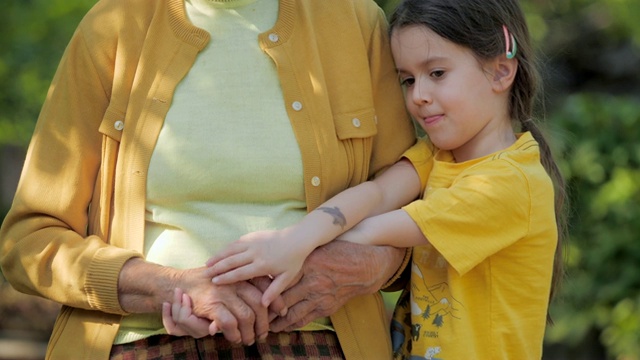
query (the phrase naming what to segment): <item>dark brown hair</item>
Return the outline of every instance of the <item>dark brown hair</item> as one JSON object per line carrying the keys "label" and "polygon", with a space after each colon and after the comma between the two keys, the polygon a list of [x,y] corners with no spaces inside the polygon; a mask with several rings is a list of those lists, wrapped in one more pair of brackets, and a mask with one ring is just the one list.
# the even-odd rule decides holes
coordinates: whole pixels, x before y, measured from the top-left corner
{"label": "dark brown hair", "polygon": [[529,32],[523,12],[517,0],[403,0],[390,17],[390,30],[415,25],[425,26],[443,38],[472,50],[479,60],[488,60],[505,54],[506,45],[503,24],[514,37],[517,44],[517,51],[515,57],[518,61],[518,70],[512,86],[509,104],[509,112],[515,128],[521,131],[529,131],[539,144],[541,153],[541,162],[554,184],[556,222],[558,229],[558,242],[556,250],[550,300],[554,297],[564,276],[563,263],[563,250],[566,231],[565,201],[567,196],[564,179],[554,159],[548,143],[533,118],[534,107],[538,98],[540,83],[537,60],[531,42]]}

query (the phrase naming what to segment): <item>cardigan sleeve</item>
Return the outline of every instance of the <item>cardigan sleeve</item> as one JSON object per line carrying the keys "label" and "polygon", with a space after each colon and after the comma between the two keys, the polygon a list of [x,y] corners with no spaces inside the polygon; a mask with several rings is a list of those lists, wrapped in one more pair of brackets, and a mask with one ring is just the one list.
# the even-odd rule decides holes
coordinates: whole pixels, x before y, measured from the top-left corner
{"label": "cardigan sleeve", "polygon": [[[403,153],[416,142],[416,135],[413,123],[406,109],[400,85],[391,52],[388,34],[388,25],[383,11],[379,8],[371,35],[369,47],[369,54],[372,84],[372,91],[377,123],[377,133],[373,142],[372,156],[370,168],[370,176],[374,176],[380,173],[400,159]],[[411,258],[411,249],[407,248],[401,265],[396,272],[382,287],[385,291],[395,291],[402,288],[407,279],[403,274]]]}
{"label": "cardigan sleeve", "polygon": [[372,159],[370,169],[370,175],[378,173],[397,161],[406,150],[416,142],[416,134],[414,125],[406,109],[403,96],[391,52],[388,34],[388,25],[382,10],[378,9],[377,19],[372,30],[369,48],[370,69],[371,73],[373,98],[377,123],[377,133],[373,141]]}
{"label": "cardigan sleeve", "polygon": [[[88,209],[91,202],[101,160],[102,137],[98,129],[109,102],[114,68],[109,46],[113,41],[102,35],[110,32],[104,25],[97,27],[97,16],[87,16],[78,27],[64,53],[51,85],[36,125],[13,203],[0,231],[0,263],[4,276],[18,291],[43,297],[68,306],[114,313],[124,313],[118,302],[117,289],[118,274],[125,261],[140,254],[108,245],[104,239],[88,234],[89,222]],[[88,277],[102,279],[97,283],[87,284]],[[96,292],[105,292],[105,296],[97,297]]]}

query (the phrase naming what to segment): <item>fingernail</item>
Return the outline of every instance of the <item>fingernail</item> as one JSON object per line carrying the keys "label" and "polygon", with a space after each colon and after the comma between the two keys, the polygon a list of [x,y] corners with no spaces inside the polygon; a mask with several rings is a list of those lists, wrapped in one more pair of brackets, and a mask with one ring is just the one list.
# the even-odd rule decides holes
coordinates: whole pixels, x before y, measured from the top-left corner
{"label": "fingernail", "polygon": [[284,308],[280,311],[280,316],[286,316],[286,315],[288,312],[288,308],[286,307]]}
{"label": "fingernail", "polygon": [[259,340],[262,341],[263,341],[267,338],[268,334],[268,332],[266,332],[259,336]]}

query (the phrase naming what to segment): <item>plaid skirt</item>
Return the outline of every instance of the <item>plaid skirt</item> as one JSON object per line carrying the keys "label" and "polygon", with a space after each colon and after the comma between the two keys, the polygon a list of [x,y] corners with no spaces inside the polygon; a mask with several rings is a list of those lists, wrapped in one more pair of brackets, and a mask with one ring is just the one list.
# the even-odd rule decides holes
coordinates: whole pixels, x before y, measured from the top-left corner
{"label": "plaid skirt", "polygon": [[191,337],[179,337],[167,335],[159,335],[129,343],[113,346],[110,355],[110,360],[135,360],[142,359],[165,360],[173,359],[194,360],[206,359],[215,360],[255,359],[284,360],[296,359],[341,360],[345,359],[334,331],[299,331],[284,333],[270,333],[265,340],[258,341],[251,346],[236,345],[229,342],[221,335],[208,336],[200,339],[195,339]]}

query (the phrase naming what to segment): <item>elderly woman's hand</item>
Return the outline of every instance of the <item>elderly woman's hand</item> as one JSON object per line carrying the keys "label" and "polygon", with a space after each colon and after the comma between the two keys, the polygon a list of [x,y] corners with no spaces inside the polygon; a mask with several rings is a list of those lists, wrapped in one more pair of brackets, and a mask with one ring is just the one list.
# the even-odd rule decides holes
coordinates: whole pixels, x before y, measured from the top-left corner
{"label": "elderly woman's hand", "polygon": [[[178,335],[187,334],[196,337],[204,336],[202,328],[203,321],[216,322],[208,332],[221,331],[230,342],[237,343],[252,344],[256,339],[266,335],[269,329],[269,318],[268,311],[261,303],[263,292],[251,283],[246,281],[228,285],[215,285],[207,274],[206,267],[183,270],[153,264],[140,259],[131,259],[123,266],[118,284],[119,301],[124,310],[131,313],[144,313],[161,311],[164,303],[175,302],[175,289],[179,288],[188,295],[189,301],[177,299],[179,309],[189,305],[193,311],[178,314],[170,331]],[[284,309],[283,298],[277,298],[270,308],[279,311]],[[190,319],[188,325],[179,323]],[[196,321],[198,317],[202,321]]]}
{"label": "elderly woman's hand", "polygon": [[[257,339],[262,339],[266,338],[269,328],[266,312],[260,303],[262,292],[255,289],[253,284],[243,282],[217,288],[216,295],[211,297],[220,300],[218,304],[212,307],[206,318],[196,316],[193,311],[193,301],[189,295],[179,288],[175,289],[172,303],[167,302],[163,303],[162,313],[163,323],[169,335],[184,336],[191,336],[197,338],[222,332],[229,342],[251,344]],[[283,299],[278,297],[271,308],[271,312],[276,311],[280,314],[286,314]]]}
{"label": "elderly woman's hand", "polygon": [[368,246],[335,240],[315,250],[307,259],[303,267],[301,279],[293,286],[282,294],[285,304],[288,308],[288,315],[275,318],[271,323],[271,332],[290,331],[303,326],[317,318],[331,315],[353,297],[376,292],[390,279],[400,266],[405,254],[405,250],[386,246]]}
{"label": "elderly woman's hand", "polygon": [[257,338],[266,337],[268,330],[267,310],[260,303],[262,292],[248,283],[243,282],[231,285],[219,286],[212,285],[215,289],[204,293],[191,287],[194,299],[186,292],[179,288],[175,289],[173,303],[163,303],[163,323],[168,333],[172,335],[182,336],[187,335],[197,338],[222,332],[226,339],[233,343],[253,344]]}
{"label": "elderly woman's hand", "polygon": [[[145,313],[161,311],[165,303],[176,303],[176,308],[182,310],[168,323],[171,332],[177,335],[190,335],[196,337],[204,337],[203,322],[216,322],[207,332],[222,332],[227,340],[234,343],[253,344],[256,338],[264,337],[269,330],[269,322],[274,316],[269,317],[269,312],[261,303],[263,291],[251,282],[245,281],[227,285],[217,285],[211,282],[211,277],[207,275],[207,267],[188,269],[178,269],[151,263],[139,258],[133,258],[126,262],[121,271],[118,283],[118,299],[123,310],[132,313]],[[268,309],[284,315],[286,309],[283,298],[279,296]],[[180,297],[176,298],[176,288],[187,294],[187,298]]]}
{"label": "elderly woman's hand", "polygon": [[217,326],[215,322],[207,319],[197,317],[193,312],[191,298],[185,293],[181,289],[177,288],[174,293],[173,303],[166,302],[162,305],[162,322],[168,334],[178,336],[191,336],[195,338],[201,338],[208,335],[217,333]]}

